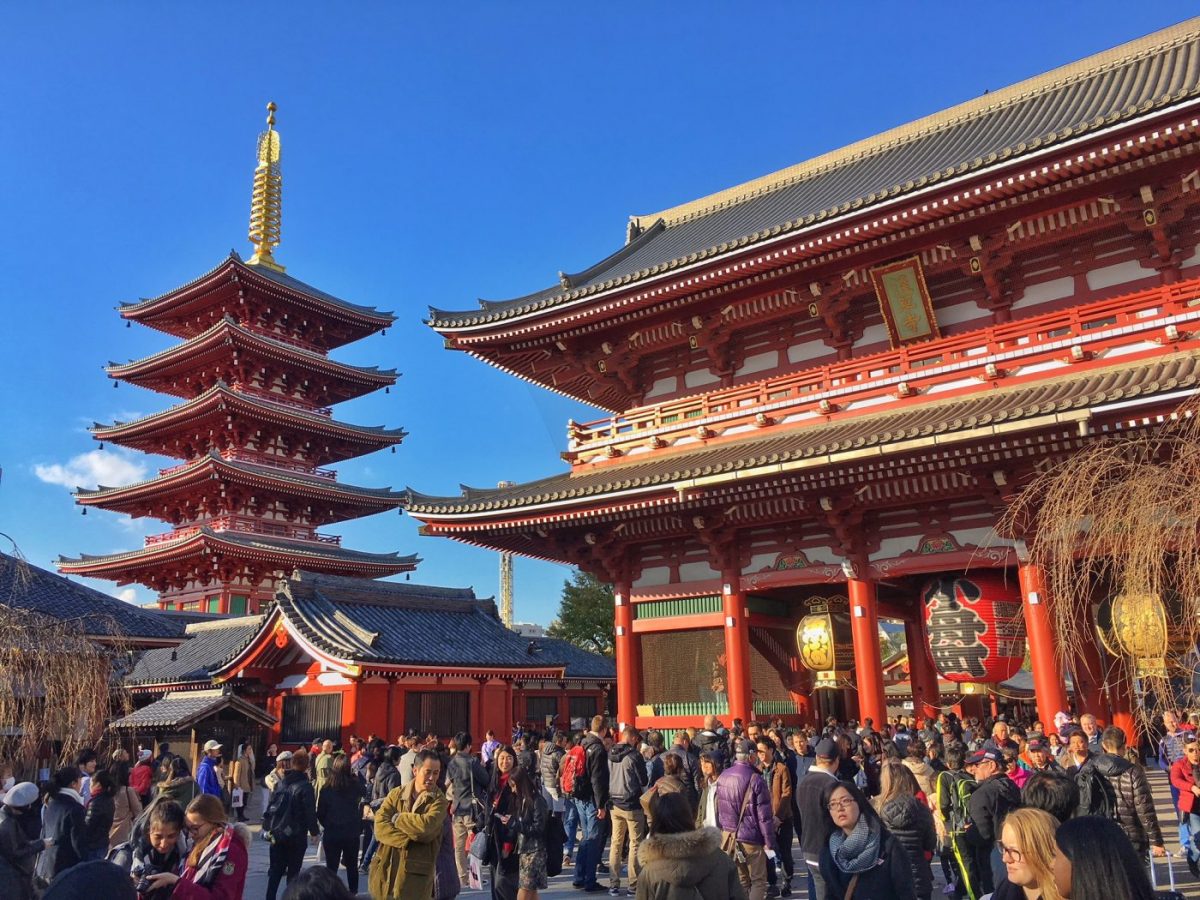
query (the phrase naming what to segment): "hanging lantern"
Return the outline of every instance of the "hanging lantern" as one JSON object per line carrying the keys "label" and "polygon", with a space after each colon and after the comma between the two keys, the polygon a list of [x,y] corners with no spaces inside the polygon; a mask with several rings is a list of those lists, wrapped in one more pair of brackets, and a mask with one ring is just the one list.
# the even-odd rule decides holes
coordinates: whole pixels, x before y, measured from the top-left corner
{"label": "hanging lantern", "polygon": [[1164,677],[1167,671],[1168,633],[1166,609],[1159,595],[1143,591],[1127,591],[1115,596],[1111,606],[1111,633],[1123,654],[1132,659],[1139,677],[1154,676]]}
{"label": "hanging lantern", "polygon": [[804,665],[817,674],[814,687],[838,687],[849,675],[854,663],[854,655],[847,597],[811,597],[801,602],[806,614],[797,626],[796,639],[798,653]]}
{"label": "hanging lantern", "polygon": [[1019,589],[1014,579],[1006,579],[1003,574],[984,574],[970,577],[941,577],[927,583],[922,592],[931,661],[941,676],[955,683],[978,682],[996,683],[1008,680],[1019,671],[1025,656],[1025,626]]}

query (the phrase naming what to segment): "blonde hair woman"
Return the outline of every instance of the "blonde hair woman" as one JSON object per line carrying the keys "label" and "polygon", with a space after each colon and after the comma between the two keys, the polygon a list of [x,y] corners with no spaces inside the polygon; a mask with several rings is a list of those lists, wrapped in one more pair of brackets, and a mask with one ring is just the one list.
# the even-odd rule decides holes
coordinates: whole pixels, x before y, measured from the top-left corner
{"label": "blonde hair woman", "polygon": [[1060,823],[1046,811],[1032,808],[1020,808],[1009,813],[1005,818],[998,846],[1007,874],[996,887],[991,900],[1063,900],[1057,888],[1053,872],[1056,848],[1055,833]]}

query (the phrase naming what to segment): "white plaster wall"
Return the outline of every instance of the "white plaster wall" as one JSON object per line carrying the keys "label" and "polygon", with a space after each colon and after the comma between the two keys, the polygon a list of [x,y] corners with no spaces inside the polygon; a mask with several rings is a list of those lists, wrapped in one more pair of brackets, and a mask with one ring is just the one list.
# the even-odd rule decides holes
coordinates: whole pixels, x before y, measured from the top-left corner
{"label": "white plaster wall", "polygon": [[829,349],[820,339],[816,339],[789,346],[786,352],[787,360],[793,364],[802,364],[818,358],[829,353]]}
{"label": "white plaster wall", "polygon": [[777,368],[779,364],[779,352],[773,350],[746,357],[741,366],[736,369],[735,375],[740,376],[748,375]]}
{"label": "white plaster wall", "polygon": [[706,580],[720,574],[706,561],[698,561],[681,564],[679,568],[679,577],[681,582]]}
{"label": "white plaster wall", "polygon": [[645,396],[647,400],[651,398],[671,394],[678,390],[678,376],[668,376],[655,381],[647,392]]}
{"label": "white plaster wall", "polygon": [[1072,296],[1074,292],[1074,277],[1066,277],[1031,285],[1027,287],[1022,297],[1012,304],[1012,310],[1025,308]]}
{"label": "white plaster wall", "polygon": [[1091,289],[1096,290],[1141,279],[1154,274],[1154,270],[1145,268],[1136,260],[1129,260],[1120,263],[1092,270],[1087,273],[1087,283]]}
{"label": "white plaster wall", "polygon": [[663,566],[644,568],[642,573],[633,583],[634,588],[664,585],[669,582],[670,571],[669,567]]}
{"label": "white plaster wall", "polygon": [[688,388],[694,388],[719,382],[721,378],[707,369],[701,369],[686,373],[684,377],[685,386]]}

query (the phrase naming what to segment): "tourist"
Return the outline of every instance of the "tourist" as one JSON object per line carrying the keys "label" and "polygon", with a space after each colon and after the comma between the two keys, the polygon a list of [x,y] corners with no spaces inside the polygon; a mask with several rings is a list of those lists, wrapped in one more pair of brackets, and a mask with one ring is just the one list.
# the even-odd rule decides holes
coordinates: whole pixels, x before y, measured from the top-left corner
{"label": "tourist", "polygon": [[[135,882],[149,888],[145,881],[150,876],[165,872],[176,872],[187,851],[185,810],[172,800],[159,798],[135,823],[130,842],[110,855],[110,859],[128,870]],[[166,900],[171,896],[173,887],[166,885],[153,890],[139,891],[144,900]]]}
{"label": "tourist", "polygon": [[1048,768],[1032,773],[1021,793],[1021,797],[1023,806],[1039,809],[1048,813],[1061,823],[1074,816],[1079,804],[1079,789],[1074,779],[1055,764],[1054,768]]}
{"label": "tourist", "polygon": [[722,770],[721,762],[723,754],[712,751],[703,751],[700,756],[700,769],[702,780],[699,801],[696,814],[695,825],[697,829],[707,826],[717,828],[716,807],[716,791],[715,786]]}
{"label": "tourist", "polygon": [[[1176,806],[1185,821],[1181,827],[1187,827],[1189,835],[1200,835],[1200,792],[1200,743],[1195,734],[1188,732],[1187,737],[1180,742],[1183,749],[1183,755],[1171,765],[1169,774],[1171,787],[1176,799]],[[1191,842],[1187,845],[1186,854],[1188,867],[1194,876],[1200,878],[1200,851]]]}
{"label": "tourist", "polygon": [[918,797],[920,790],[917,780],[904,762],[890,759],[883,764],[881,775],[881,793],[872,801],[883,824],[899,842],[908,855],[915,892],[919,900],[930,900],[932,889],[931,855],[938,845],[933,816],[926,802]]}
{"label": "tourist", "polygon": [[778,895],[784,897],[791,895],[794,866],[791,853],[791,846],[793,838],[793,800],[794,788],[791,771],[779,753],[775,741],[769,736],[761,736],[756,746],[758,767],[768,787],[774,825],[777,857],[768,868],[768,887],[775,887],[779,881],[777,868],[783,868],[783,880],[778,886]]}
{"label": "tourist", "polygon": [[813,761],[806,775],[798,784],[796,790],[799,819],[800,847],[808,872],[810,900],[827,900],[830,896],[820,871],[820,857],[833,830],[828,808],[830,794],[837,785],[838,751],[835,742],[829,738],[823,738],[815,745]]}
{"label": "tourist", "polygon": [[583,753],[583,768],[575,780],[573,802],[578,815],[581,838],[577,850],[573,886],[588,892],[603,891],[596,878],[603,846],[601,823],[607,816],[609,793],[608,753],[603,743],[608,730],[606,717],[598,715],[591,720],[590,729],[581,739],[580,747]]}
{"label": "tourist", "polygon": [[[548,887],[546,849],[544,838],[549,810],[541,793],[526,770],[519,765],[511,771],[507,789],[514,800],[508,806],[508,811],[500,823],[503,831],[509,835],[512,842],[510,852],[517,857],[516,890],[511,890],[512,882],[507,876],[493,881],[496,900],[537,900],[539,891]],[[499,849],[503,850],[508,841],[501,841]]]}
{"label": "tourist", "polygon": [[[1157,754],[1160,766],[1164,770],[1169,772],[1185,755],[1185,743],[1196,740],[1196,733],[1180,727],[1178,716],[1175,710],[1166,710],[1163,714],[1164,733],[1159,743]],[[1181,799],[1180,792],[1172,777],[1170,789],[1172,799],[1179,821],[1179,829],[1180,855],[1187,855],[1191,867],[1197,852],[1191,839],[1191,820],[1189,812],[1192,808],[1189,800],[1186,809]]]}
{"label": "tourist", "polygon": [[666,753],[679,757],[681,764],[681,770],[679,774],[685,792],[694,808],[698,801],[698,754],[693,754],[691,746],[691,739],[686,730],[675,731],[673,746]]}
{"label": "tourist", "polygon": [[448,810],[448,801],[438,786],[441,779],[441,762],[436,752],[428,750],[418,752],[413,781],[388,793],[375,816],[375,832],[378,848],[370,868],[369,890],[373,900],[426,900],[432,896],[436,863],[445,832],[444,828]]}
{"label": "tourist", "polygon": [[331,871],[320,865],[305,870],[293,881],[288,886],[283,896],[283,900],[353,900],[354,894],[352,889],[348,889]]}
{"label": "tourist", "polygon": [[[192,841],[192,847],[185,860],[182,875],[165,872],[149,876],[146,880],[153,889],[173,886],[172,900],[235,900],[242,897],[248,869],[248,855],[251,836],[245,825],[228,823],[225,807],[219,797],[202,794],[189,803],[185,817],[187,831]],[[269,900],[273,900],[274,893],[269,893]]]}
{"label": "tourist", "polygon": [[933,803],[935,821],[943,838],[942,863],[947,875],[947,883],[953,886],[953,897],[978,897],[975,889],[979,883],[977,852],[967,843],[966,834],[970,824],[969,799],[977,784],[971,775],[965,771],[966,746],[958,741],[951,741],[945,748],[947,770],[936,777]]}
{"label": "tourist", "polygon": [[232,788],[231,795],[232,805],[235,811],[238,822],[247,822],[246,810],[249,806],[253,792],[255,765],[255,759],[253,749],[248,741],[243,741],[239,748],[238,756],[233,763],[231,775]]}
{"label": "tourist", "polygon": [[37,836],[39,791],[35,784],[25,782],[15,785],[5,793],[0,811],[0,896],[9,900],[34,900],[33,875],[37,855],[51,846],[53,839]]}
{"label": "tourist", "polygon": [[1026,745],[1026,754],[1033,772],[1049,770],[1062,770],[1060,766],[1053,756],[1049,742],[1046,738],[1036,737],[1030,739]]}
{"label": "tourist", "polygon": [[43,900],[92,900],[97,897],[106,900],[139,900],[133,883],[126,872],[120,867],[106,860],[93,860],[79,863],[62,872],[49,886],[41,896]]}
{"label": "tourist", "polygon": [[[725,740],[719,732],[720,723],[716,716],[711,714],[705,716],[702,729],[698,732],[692,744],[701,755],[706,752],[714,753],[723,758],[725,744]],[[701,786],[698,782],[697,791]]]}
{"label": "tourist", "polygon": [[978,786],[969,798],[968,811],[971,825],[965,833],[967,841],[974,849],[978,872],[980,892],[986,894],[994,889],[994,885],[1004,874],[1003,864],[995,847],[1005,815],[1021,805],[1020,793],[1015,784],[1003,770],[1003,756],[995,750],[982,750],[968,759],[966,765],[973,768]]}
{"label": "tourist", "polygon": [[494,887],[493,896],[515,897],[517,889],[519,864],[515,851],[516,825],[508,826],[518,801],[509,783],[517,767],[515,750],[506,745],[494,751],[492,757],[493,764],[487,803],[487,828],[481,835],[492,843],[489,854],[490,880]]}
{"label": "tourist", "polygon": [[641,900],[744,900],[748,897],[738,877],[734,862],[721,848],[721,833],[714,827],[694,827],[690,807],[682,793],[664,795],[657,805],[657,816],[638,854],[640,867],[636,895]]}
{"label": "tourist", "polygon": [[98,764],[98,755],[93,748],[83,748],[76,756],[76,765],[79,770],[81,777],[80,793],[83,798],[85,807],[90,802],[91,792],[91,779],[97,770]]}
{"label": "tourist", "polygon": [[334,757],[335,744],[333,740],[327,739],[320,743],[319,753],[316,755],[312,772],[316,797],[319,801],[320,794],[328,779]]}
{"label": "tourist", "polygon": [[1164,841],[1155,810],[1154,798],[1145,774],[1140,765],[1126,759],[1126,739],[1124,730],[1110,725],[1099,735],[1102,752],[1095,759],[1095,769],[1111,786],[1115,799],[1115,816],[1140,857],[1145,857],[1149,850],[1156,856],[1166,856]]}
{"label": "tourist", "polygon": [[196,780],[201,792],[215,796],[220,800],[223,796],[223,779],[216,770],[221,759],[222,745],[218,740],[208,740],[203,747],[203,755],[196,773]]}
{"label": "tourist", "polygon": [[113,827],[116,808],[117,781],[110,770],[99,770],[90,779],[91,789],[91,799],[86,805],[85,822],[88,851],[84,859],[104,859],[109,848],[109,835]]}
{"label": "tourist", "polygon": [[1103,752],[1102,747],[1102,731],[1099,726],[1096,716],[1086,713],[1080,717],[1079,724],[1086,740],[1089,751],[1094,754],[1099,754]]}
{"label": "tourist", "polygon": [[1058,894],[1070,900],[1154,900],[1154,893],[1147,874],[1145,861],[1137,855],[1118,823],[1113,820],[1095,816],[1087,816],[1072,819],[1060,826],[1055,833],[1056,850],[1053,865],[1053,875]]}
{"label": "tourist", "polygon": [[918,786],[918,790],[926,799],[926,803],[934,794],[934,781],[936,773],[926,758],[926,746],[920,739],[914,738],[908,742],[907,751],[901,763],[912,773]]}
{"label": "tourist", "polygon": [[[621,741],[615,744],[609,754],[609,794],[611,803],[612,833],[609,858],[610,893],[620,891],[622,860],[625,856],[628,872],[627,886],[631,892],[636,890],[638,874],[637,850],[647,834],[647,815],[641,803],[643,793],[647,787],[647,772],[637,748],[640,744],[640,733],[631,726],[625,726],[621,734]],[[624,851],[628,837],[628,852],[626,857]]]}
{"label": "tourist", "polygon": [[263,779],[263,801],[262,805],[264,814],[269,804],[271,795],[283,780],[286,773],[290,768],[290,764],[293,754],[289,751],[284,751],[275,755],[273,768],[267,772]]}
{"label": "tourist", "polygon": [[147,748],[139,751],[138,758],[129,776],[129,785],[137,794],[143,808],[149,805],[154,782],[155,768],[151,751]]}
{"label": "tourist", "polygon": [[647,830],[652,821],[659,797],[671,793],[683,793],[690,805],[689,793],[684,777],[682,762],[677,754],[668,753],[663,756],[664,774],[639,796],[639,807],[645,818]]}
{"label": "tourist", "polygon": [[88,859],[89,849],[88,833],[85,823],[84,799],[79,792],[83,777],[80,766],[70,766],[58,770],[52,778],[47,793],[48,802],[42,812],[42,835],[47,841],[47,849],[41,854],[36,865],[36,875],[45,882],[51,882],[59,874],[77,864]]}
{"label": "tourist", "polygon": [[359,877],[358,859],[359,843],[362,829],[363,811],[366,799],[362,782],[352,773],[349,758],[342,753],[334,757],[328,780],[316,800],[317,819],[322,829],[321,843],[326,867],[335,874],[340,864],[345,866],[348,885],[353,893],[357,893]]}
{"label": "tourist", "polygon": [[833,827],[820,858],[820,869],[828,897],[837,900],[848,897],[869,898],[873,900],[912,900],[916,898],[908,855],[893,835],[885,828],[863,792],[853,784],[839,783],[834,788],[827,803],[827,815]]}
{"label": "tourist", "polygon": [[166,764],[168,771],[167,778],[160,782],[157,791],[157,796],[173,800],[185,808],[201,791],[199,785],[192,777],[186,761],[181,757],[173,756],[168,758]]}
{"label": "tourist", "polygon": [[1053,875],[1055,851],[1055,832],[1059,824],[1050,814],[1038,809],[1025,808],[1012,811],[1005,819],[998,848],[1005,866],[1005,875],[997,884],[991,900],[1061,900]]}
{"label": "tourist", "polygon": [[763,778],[750,763],[756,752],[754,744],[747,739],[736,743],[733,764],[721,773],[716,784],[718,826],[722,832],[733,836],[742,852],[734,859],[739,879],[751,900],[763,900],[767,891],[767,866],[776,856],[775,831],[772,814],[770,792]]}
{"label": "tourist", "polygon": [[485,766],[489,766],[492,762],[493,754],[500,748],[501,744],[496,738],[493,729],[488,729],[485,733],[485,740],[481,748],[481,758],[482,762]]}
{"label": "tourist", "polygon": [[314,789],[307,775],[310,756],[302,749],[295,752],[290,761],[290,767],[273,793],[268,808],[264,811],[262,827],[270,844],[268,877],[266,900],[275,900],[280,882],[285,876],[289,884],[299,873],[302,866],[309,833],[315,839],[319,832],[316,814]]}
{"label": "tourist", "polygon": [[468,835],[483,825],[488,795],[489,779],[486,771],[478,759],[472,755],[472,736],[466,732],[459,732],[452,741],[456,752],[447,765],[447,778],[453,805],[452,828],[452,846],[459,880],[464,889],[469,883],[469,872],[466,848]]}

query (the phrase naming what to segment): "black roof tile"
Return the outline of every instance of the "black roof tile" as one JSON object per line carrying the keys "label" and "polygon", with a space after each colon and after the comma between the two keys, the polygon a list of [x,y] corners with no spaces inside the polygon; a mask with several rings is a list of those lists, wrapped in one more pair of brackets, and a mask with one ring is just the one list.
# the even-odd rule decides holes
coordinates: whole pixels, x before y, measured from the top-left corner
{"label": "black roof tile", "polygon": [[212,621],[191,623],[186,626],[185,639],[178,647],[153,649],[143,654],[126,680],[130,685],[147,684],[171,684],[191,682],[209,682],[211,673],[235,657],[250,644],[265,619],[263,614]]}

